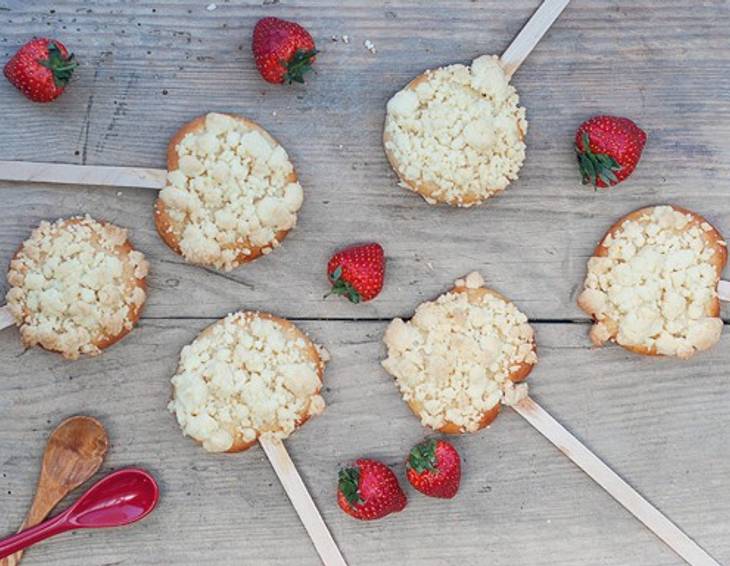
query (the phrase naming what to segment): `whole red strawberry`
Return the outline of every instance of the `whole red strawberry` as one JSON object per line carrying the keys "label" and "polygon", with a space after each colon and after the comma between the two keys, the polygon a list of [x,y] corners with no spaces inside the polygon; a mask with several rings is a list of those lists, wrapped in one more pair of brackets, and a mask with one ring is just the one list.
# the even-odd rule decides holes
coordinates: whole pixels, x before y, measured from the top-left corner
{"label": "whole red strawberry", "polygon": [[25,96],[34,102],[50,102],[62,94],[71,77],[74,70],[77,66],[73,54],[69,54],[64,45],[58,41],[45,38],[34,38],[21,47],[4,67],[4,74],[10,83],[22,91]]}
{"label": "whole red strawberry", "polygon": [[332,288],[329,294],[342,295],[346,297],[353,303],[357,303],[371,300],[379,294],[383,286],[385,267],[384,249],[377,243],[367,243],[346,248],[337,252],[329,261],[327,267],[327,272]]}
{"label": "whole red strawberry", "polygon": [[258,70],[265,80],[272,83],[296,82],[303,83],[303,75],[309,70],[314,62],[317,51],[311,35],[299,24],[273,17],[267,17],[258,21],[254,29],[253,35],[252,48]]}
{"label": "whole red strawberry", "polygon": [[583,184],[591,184],[596,188],[603,188],[616,185],[631,175],[639,161],[647,138],[646,133],[637,126],[634,122],[627,118],[604,115],[599,115],[591,118],[580,125],[576,133],[575,144]]}
{"label": "whole red strawberry", "polygon": [[358,459],[352,467],[340,469],[337,496],[339,505],[348,515],[361,520],[375,520],[404,509],[407,502],[406,495],[402,490],[394,473],[385,465],[379,461],[368,459]]}
{"label": "whole red strawberry", "polygon": [[453,498],[458,491],[461,475],[461,462],[459,454],[451,444],[443,440],[427,440],[413,447],[406,462],[408,480],[414,488],[428,496],[440,498]]}

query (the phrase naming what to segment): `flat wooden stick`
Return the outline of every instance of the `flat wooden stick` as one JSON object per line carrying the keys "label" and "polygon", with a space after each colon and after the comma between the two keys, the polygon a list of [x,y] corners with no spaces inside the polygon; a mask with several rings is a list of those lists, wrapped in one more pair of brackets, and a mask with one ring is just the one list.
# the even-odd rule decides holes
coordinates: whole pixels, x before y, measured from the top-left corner
{"label": "flat wooden stick", "polygon": [[730,281],[721,280],[718,285],[717,290],[719,299],[722,301],[730,302]]}
{"label": "flat wooden stick", "polygon": [[502,66],[509,78],[515,73],[532,51],[543,36],[553,24],[571,0],[544,0],[543,2],[504,53],[501,58]]}
{"label": "flat wooden stick", "polygon": [[347,566],[345,561],[321,516],[304,483],[289,455],[284,445],[280,440],[260,438],[259,442],[277,475],[325,566]]}
{"label": "flat wooden stick", "polygon": [[715,560],[665,516],[646,500],[532,399],[528,397],[513,407],[516,411],[578,466],[689,564],[693,566],[721,566]]}
{"label": "flat wooden stick", "polygon": [[0,330],[15,325],[16,322],[14,316],[12,315],[8,306],[5,305],[0,307]]}
{"label": "flat wooden stick", "polygon": [[130,187],[160,190],[165,186],[167,171],[162,169],[80,165],[15,161],[0,161],[0,181],[40,182],[79,185]]}

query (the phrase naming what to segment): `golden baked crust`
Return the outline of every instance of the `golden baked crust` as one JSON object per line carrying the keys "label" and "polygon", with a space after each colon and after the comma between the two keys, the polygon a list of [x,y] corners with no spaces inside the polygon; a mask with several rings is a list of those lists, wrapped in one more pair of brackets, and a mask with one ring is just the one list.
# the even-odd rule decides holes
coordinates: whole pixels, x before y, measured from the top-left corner
{"label": "golden baked crust", "polygon": [[[235,314],[235,323],[242,328],[247,328],[255,319],[271,321],[281,330],[287,339],[293,343],[301,341],[302,347],[298,348],[315,367],[319,385],[313,395],[318,395],[322,386],[326,361],[322,356],[320,348],[312,342],[306,334],[290,321],[265,312],[243,311]],[[228,430],[233,436],[233,444],[226,452],[232,453],[244,451],[256,444],[263,431],[256,431],[256,438],[247,442],[239,430]],[[228,321],[228,317],[212,324],[202,331],[195,340],[199,340],[213,335],[217,327],[222,325]],[[297,415],[296,428],[304,424],[311,416],[309,405],[304,405]],[[183,367],[178,367],[178,373],[183,371]],[[175,391],[173,387],[173,402],[175,397]],[[204,444],[196,440],[200,445]]]}
{"label": "golden baked crust", "polygon": [[[462,192],[456,197],[450,196],[441,188],[433,182],[425,181],[416,182],[408,179],[405,173],[406,164],[402,163],[391,149],[393,140],[388,128],[389,122],[393,119],[390,114],[386,112],[385,125],[383,131],[383,145],[386,156],[392,168],[398,177],[402,186],[421,195],[429,204],[438,203],[461,207],[469,207],[480,204],[489,198],[496,196],[504,190],[500,187],[486,187],[487,195],[474,192]],[[418,86],[425,82],[429,81],[430,75],[433,71],[428,70],[411,81],[401,90],[415,92]],[[520,142],[524,142],[525,134],[519,120],[515,118]]]}
{"label": "golden baked crust", "polygon": [[[684,230],[694,227],[700,228],[703,239],[709,247],[716,251],[709,262],[714,269],[716,276],[716,288],[728,258],[727,247],[722,236],[716,228],[703,217],[691,210],[673,205],[666,205],[675,211],[691,217]],[[638,209],[617,220],[609,229],[594,250],[593,257],[608,257],[609,253],[608,241],[614,238],[627,221],[637,221],[643,216],[653,211],[657,206],[651,206]],[[616,342],[619,326],[618,321],[606,316],[600,322],[608,331],[608,336],[603,336],[600,340],[595,334],[595,325],[590,336],[594,346],[602,346],[606,340]],[[618,344],[626,349],[635,353],[650,356],[661,356],[656,347],[639,344]],[[720,299],[716,295],[705,310],[705,315],[709,317],[720,317]],[[579,307],[593,318],[594,322],[598,324],[599,320],[581,294],[577,302]],[[702,226],[710,228],[703,231]]]}
{"label": "golden baked crust", "polygon": [[[147,263],[143,258],[143,276],[136,276],[137,265],[130,260],[130,254],[136,253],[130,240],[126,238],[122,243],[114,246],[112,255],[121,261],[125,283],[122,293],[127,297],[132,297],[137,289],[141,290],[146,298],[146,283]],[[68,359],[76,359],[82,354],[76,349],[65,349],[59,346],[53,347],[34,338],[30,326],[30,321],[33,314],[25,300],[10,301],[13,313],[21,332],[21,341],[26,348],[37,345],[43,349],[61,354]],[[91,349],[82,353],[91,356],[99,355],[103,350],[113,345],[127,335],[138,322],[145,301],[140,304],[128,301],[126,319],[128,323],[119,332],[109,335],[99,328],[90,340]],[[8,294],[10,298],[14,288],[20,290],[23,286],[24,279],[30,268],[26,261],[26,247],[30,240],[28,240],[21,245],[13,256],[9,278],[19,284],[12,285]],[[59,235],[66,228],[76,225],[95,225],[116,230],[121,230],[106,221],[96,221],[87,216],[83,217],[78,216],[57,221],[53,227],[59,230]],[[97,252],[109,254],[109,250],[102,248],[99,233],[91,232],[91,242]],[[45,261],[47,255],[42,255],[37,260]]]}
{"label": "golden baked crust", "polygon": [[[489,426],[497,417],[501,411],[501,403],[498,403],[483,413],[480,421],[478,427],[475,432]],[[444,434],[454,435],[465,434],[467,431],[462,427],[454,423],[447,420],[444,424],[435,430]],[[407,404],[413,413],[420,418],[423,408],[419,402],[413,399],[407,402]]]}
{"label": "golden baked crust", "polygon": [[[501,409],[501,405],[504,400],[504,395],[501,401],[483,411],[475,427],[470,427],[468,431],[465,426],[452,421],[448,418],[444,418],[439,426],[428,425],[440,432],[447,434],[461,434],[467,432],[472,432],[485,428],[495,420]],[[468,303],[477,306],[483,306],[483,300],[485,296],[489,295],[507,303],[511,304],[504,296],[492,290],[476,284],[470,284],[469,278],[478,274],[473,274],[467,277],[467,281],[459,280],[454,288],[445,293],[442,297],[451,294],[462,294],[466,295]],[[523,358],[523,361],[511,361],[510,370],[505,377],[513,383],[523,382],[528,376],[537,361],[537,352],[534,335],[530,330],[529,347],[531,354]],[[413,413],[424,421],[424,408],[421,401],[412,396],[406,402]],[[400,379],[388,364],[384,363],[388,372],[393,374],[396,379]],[[386,344],[389,349],[389,358],[392,354],[391,347],[386,334]]]}
{"label": "golden baked crust", "polygon": [[[154,209],[154,216],[157,232],[168,247],[178,255],[183,255],[180,245],[185,224],[176,224],[171,217],[165,203],[158,197],[155,202]],[[277,245],[285,239],[290,230],[281,230],[276,232],[273,241],[263,245],[254,245],[249,238],[241,242],[220,245],[222,250],[233,250],[238,252],[234,261],[238,264],[248,263],[263,255],[265,249],[271,249],[272,245]],[[200,133],[205,130],[205,123],[207,114],[198,117],[181,127],[171,139],[167,148],[167,170],[171,172],[179,169],[179,156],[176,148],[186,135]],[[256,123],[242,116],[227,113],[223,115],[231,117],[251,130],[259,132],[274,148],[281,145],[264,129]],[[294,169],[286,178],[287,182],[294,183],[299,179]]]}

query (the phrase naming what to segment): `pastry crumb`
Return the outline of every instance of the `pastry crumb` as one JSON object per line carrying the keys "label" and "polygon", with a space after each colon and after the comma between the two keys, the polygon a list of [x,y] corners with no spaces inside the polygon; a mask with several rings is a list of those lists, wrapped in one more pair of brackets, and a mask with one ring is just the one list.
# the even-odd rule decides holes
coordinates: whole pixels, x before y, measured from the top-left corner
{"label": "pastry crumb", "polygon": [[[424,425],[437,430],[449,425],[456,426],[462,432],[475,431],[482,427],[484,416],[501,404],[514,405],[527,396],[527,385],[513,382],[525,366],[533,366],[537,361],[533,331],[525,315],[513,304],[478,284],[484,280],[475,272],[458,281],[454,290],[419,306],[411,320],[394,319],[386,329],[384,340],[389,355],[381,364],[394,377],[404,399],[419,417]],[[524,379],[524,372],[518,379]]]}
{"label": "pastry crumb", "polygon": [[524,108],[520,107],[518,95],[501,66],[497,57],[485,55],[474,60],[470,66],[458,64],[428,71],[397,93],[388,101],[384,135],[386,155],[405,188],[418,192],[430,204],[445,203],[455,206],[473,206],[501,192],[516,178],[525,158],[524,138],[527,128]]}
{"label": "pastry crumb", "polygon": [[320,393],[326,353],[289,322],[263,313],[240,312],[229,315],[208,328],[182,350],[177,373],[172,378],[173,400],[167,408],[175,414],[184,434],[200,442],[208,452],[224,452],[252,442],[262,436],[285,439],[306,419],[323,412],[326,404]]}

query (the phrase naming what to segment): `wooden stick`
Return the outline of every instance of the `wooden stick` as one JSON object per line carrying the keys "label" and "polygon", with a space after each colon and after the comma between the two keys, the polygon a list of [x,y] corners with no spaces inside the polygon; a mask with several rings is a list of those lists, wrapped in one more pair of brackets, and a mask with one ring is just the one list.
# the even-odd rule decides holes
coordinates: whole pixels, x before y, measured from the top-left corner
{"label": "wooden stick", "polygon": [[0,307],[0,330],[15,325],[16,323],[14,316],[12,315],[8,306],[5,305]]}
{"label": "wooden stick", "polygon": [[14,161],[0,161],[0,181],[40,182],[79,185],[131,187],[159,190],[165,186],[167,171],[160,169],[79,165]]}
{"label": "wooden stick", "polygon": [[718,285],[717,290],[719,299],[722,301],[730,302],[730,281],[721,280]]}
{"label": "wooden stick", "polygon": [[665,516],[646,500],[532,399],[528,397],[513,407],[517,412],[579,467],[688,563],[693,566],[721,566],[715,560]]}
{"label": "wooden stick", "polygon": [[571,0],[545,0],[522,29],[501,57],[502,66],[509,78],[513,75],[532,51],[543,36],[556,20]]}
{"label": "wooden stick", "polygon": [[345,561],[321,516],[304,483],[289,455],[283,443],[279,440],[261,437],[259,441],[296,511],[325,566],[347,566]]}

